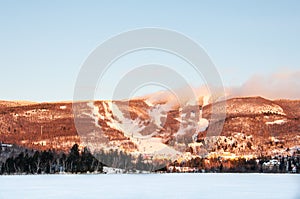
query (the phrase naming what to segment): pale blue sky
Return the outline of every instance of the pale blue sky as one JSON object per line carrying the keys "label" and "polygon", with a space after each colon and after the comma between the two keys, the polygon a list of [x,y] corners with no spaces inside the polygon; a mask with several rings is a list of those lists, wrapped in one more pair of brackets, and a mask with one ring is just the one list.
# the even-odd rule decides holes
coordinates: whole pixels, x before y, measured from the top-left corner
{"label": "pale blue sky", "polygon": [[[13,100],[53,101],[72,100],[74,86],[80,67],[91,51],[104,41],[114,35],[128,30],[145,27],[160,27],[178,31],[188,36],[203,46],[215,64],[222,76],[225,86],[239,86],[255,75],[266,75],[286,70],[297,71],[300,67],[300,1],[260,1],[149,1],[89,1],[73,1],[0,1],[0,65],[1,69],[0,78],[0,99]],[[104,99],[108,96],[100,96]]]}

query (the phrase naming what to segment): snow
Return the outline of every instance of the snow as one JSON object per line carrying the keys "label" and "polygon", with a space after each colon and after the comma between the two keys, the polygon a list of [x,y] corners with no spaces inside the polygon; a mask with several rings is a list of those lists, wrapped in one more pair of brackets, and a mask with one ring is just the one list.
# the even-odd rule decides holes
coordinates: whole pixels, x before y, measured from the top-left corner
{"label": "snow", "polygon": [[300,179],[300,175],[294,174],[226,174],[204,173],[192,173],[188,174],[139,174],[83,175],[39,175],[17,176],[0,176],[0,199],[21,198],[39,199],[42,198],[85,198],[89,199],[94,198],[108,199],[123,198],[134,199],[138,198],[151,199],[177,198],[192,199],[196,198],[207,199],[230,199],[234,198],[251,199],[264,199],[268,198],[273,199],[296,199],[300,197],[299,185]]}
{"label": "snow", "polygon": [[89,107],[92,109],[92,114],[88,114],[90,117],[94,119],[94,122],[95,126],[101,128],[99,124],[98,123],[98,118],[101,118],[101,115],[99,113],[99,108],[96,106],[95,106],[93,102],[88,102],[87,105]]}
{"label": "snow", "polygon": [[267,125],[280,124],[278,125],[286,123],[286,120],[280,119],[282,120],[276,120],[272,122],[266,122]]}
{"label": "snow", "polygon": [[206,130],[208,128],[209,122],[207,119],[203,118],[201,118],[198,123],[198,129],[197,130],[201,132]]}
{"label": "snow", "polygon": [[161,127],[164,125],[162,124],[161,123],[161,118],[166,118],[167,116],[167,111],[169,111],[170,107],[167,105],[161,105],[160,104],[153,106],[152,109],[149,110],[149,114],[152,119],[154,123],[157,127]]}
{"label": "snow", "polygon": [[[117,105],[109,102],[105,108],[106,119],[110,121],[106,123],[111,127],[117,129],[124,133],[124,137],[125,136],[130,139],[130,141],[137,145],[139,153],[143,153],[148,152],[146,153],[151,154],[154,156],[160,156],[165,155],[172,158],[172,159],[176,158],[176,154],[180,152],[162,143],[161,138],[157,138],[153,137],[157,132],[155,131],[150,134],[145,136],[140,133],[146,126],[140,124],[141,120],[138,118],[134,120],[129,118],[125,118],[123,114]],[[112,110],[114,115],[118,120],[113,119],[111,113],[108,112],[108,110]],[[159,106],[159,111],[162,111],[166,109],[166,107]]]}
{"label": "snow", "polygon": [[209,96],[204,96],[203,99],[203,105],[201,106],[205,106],[209,104],[210,96],[208,95]]}
{"label": "snow", "polygon": [[64,105],[59,107],[61,108],[60,109],[64,110],[65,109],[68,107]]}
{"label": "snow", "polygon": [[132,136],[137,137],[142,137],[142,135],[138,133],[143,130],[145,127],[144,125],[140,125],[140,119],[138,118],[134,120],[133,120],[130,118],[125,118],[117,105],[113,104],[108,105],[113,112],[113,115],[119,120],[116,120],[111,117],[110,118],[108,114],[107,116],[107,120],[108,119],[111,121],[107,123],[112,127],[119,130],[124,133],[125,136],[128,137]]}

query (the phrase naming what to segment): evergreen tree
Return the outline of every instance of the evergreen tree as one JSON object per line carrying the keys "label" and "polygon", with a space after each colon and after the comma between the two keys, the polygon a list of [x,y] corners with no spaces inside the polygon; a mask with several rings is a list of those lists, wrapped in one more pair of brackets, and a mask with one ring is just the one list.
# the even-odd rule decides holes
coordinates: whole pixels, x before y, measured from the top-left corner
{"label": "evergreen tree", "polygon": [[80,157],[79,148],[78,144],[74,144],[70,151],[69,155],[67,159],[67,163],[69,167],[68,170],[69,172],[76,173],[80,171]]}

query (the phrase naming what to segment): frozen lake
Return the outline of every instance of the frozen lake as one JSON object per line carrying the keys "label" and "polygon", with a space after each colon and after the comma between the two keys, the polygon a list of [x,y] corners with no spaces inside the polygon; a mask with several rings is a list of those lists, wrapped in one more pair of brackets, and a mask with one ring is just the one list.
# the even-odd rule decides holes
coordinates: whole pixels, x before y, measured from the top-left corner
{"label": "frozen lake", "polygon": [[191,198],[228,199],[238,198],[245,199],[300,199],[300,175],[278,174],[208,174],[197,173],[195,174],[125,174],[119,175],[115,174],[109,175],[58,175],[12,176],[0,176],[0,199],[17,198],[39,199],[44,198],[70,198],[74,199],[79,198],[126,198],[131,199],[138,198],[161,199],[168,198],[193,199]]}

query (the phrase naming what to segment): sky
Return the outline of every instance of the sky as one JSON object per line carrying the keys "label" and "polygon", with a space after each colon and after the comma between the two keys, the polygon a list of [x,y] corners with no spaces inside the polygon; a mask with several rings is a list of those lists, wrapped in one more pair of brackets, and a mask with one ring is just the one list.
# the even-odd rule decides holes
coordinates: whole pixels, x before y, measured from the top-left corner
{"label": "sky", "polygon": [[[234,95],[263,95],[270,98],[300,98],[300,67],[300,1],[253,0],[245,1],[160,1],[156,0],[150,1],[55,1],[8,1],[0,0],[0,82],[1,100],[55,101],[72,100],[76,79],[83,64],[93,50],[102,43],[113,36],[133,29],[149,27],[165,28],[179,32],[189,37],[203,47],[215,65],[221,76],[225,87]],[[135,59],[146,55],[137,54],[120,61],[106,78],[105,89],[98,98],[105,99],[110,97],[110,92],[119,79],[122,65],[128,65],[138,63]],[[181,61],[168,55],[152,53],[151,57],[158,61],[162,59],[186,78],[190,80],[193,86],[198,86],[197,77],[185,67]],[[151,92],[156,90],[150,86],[141,93]]]}

